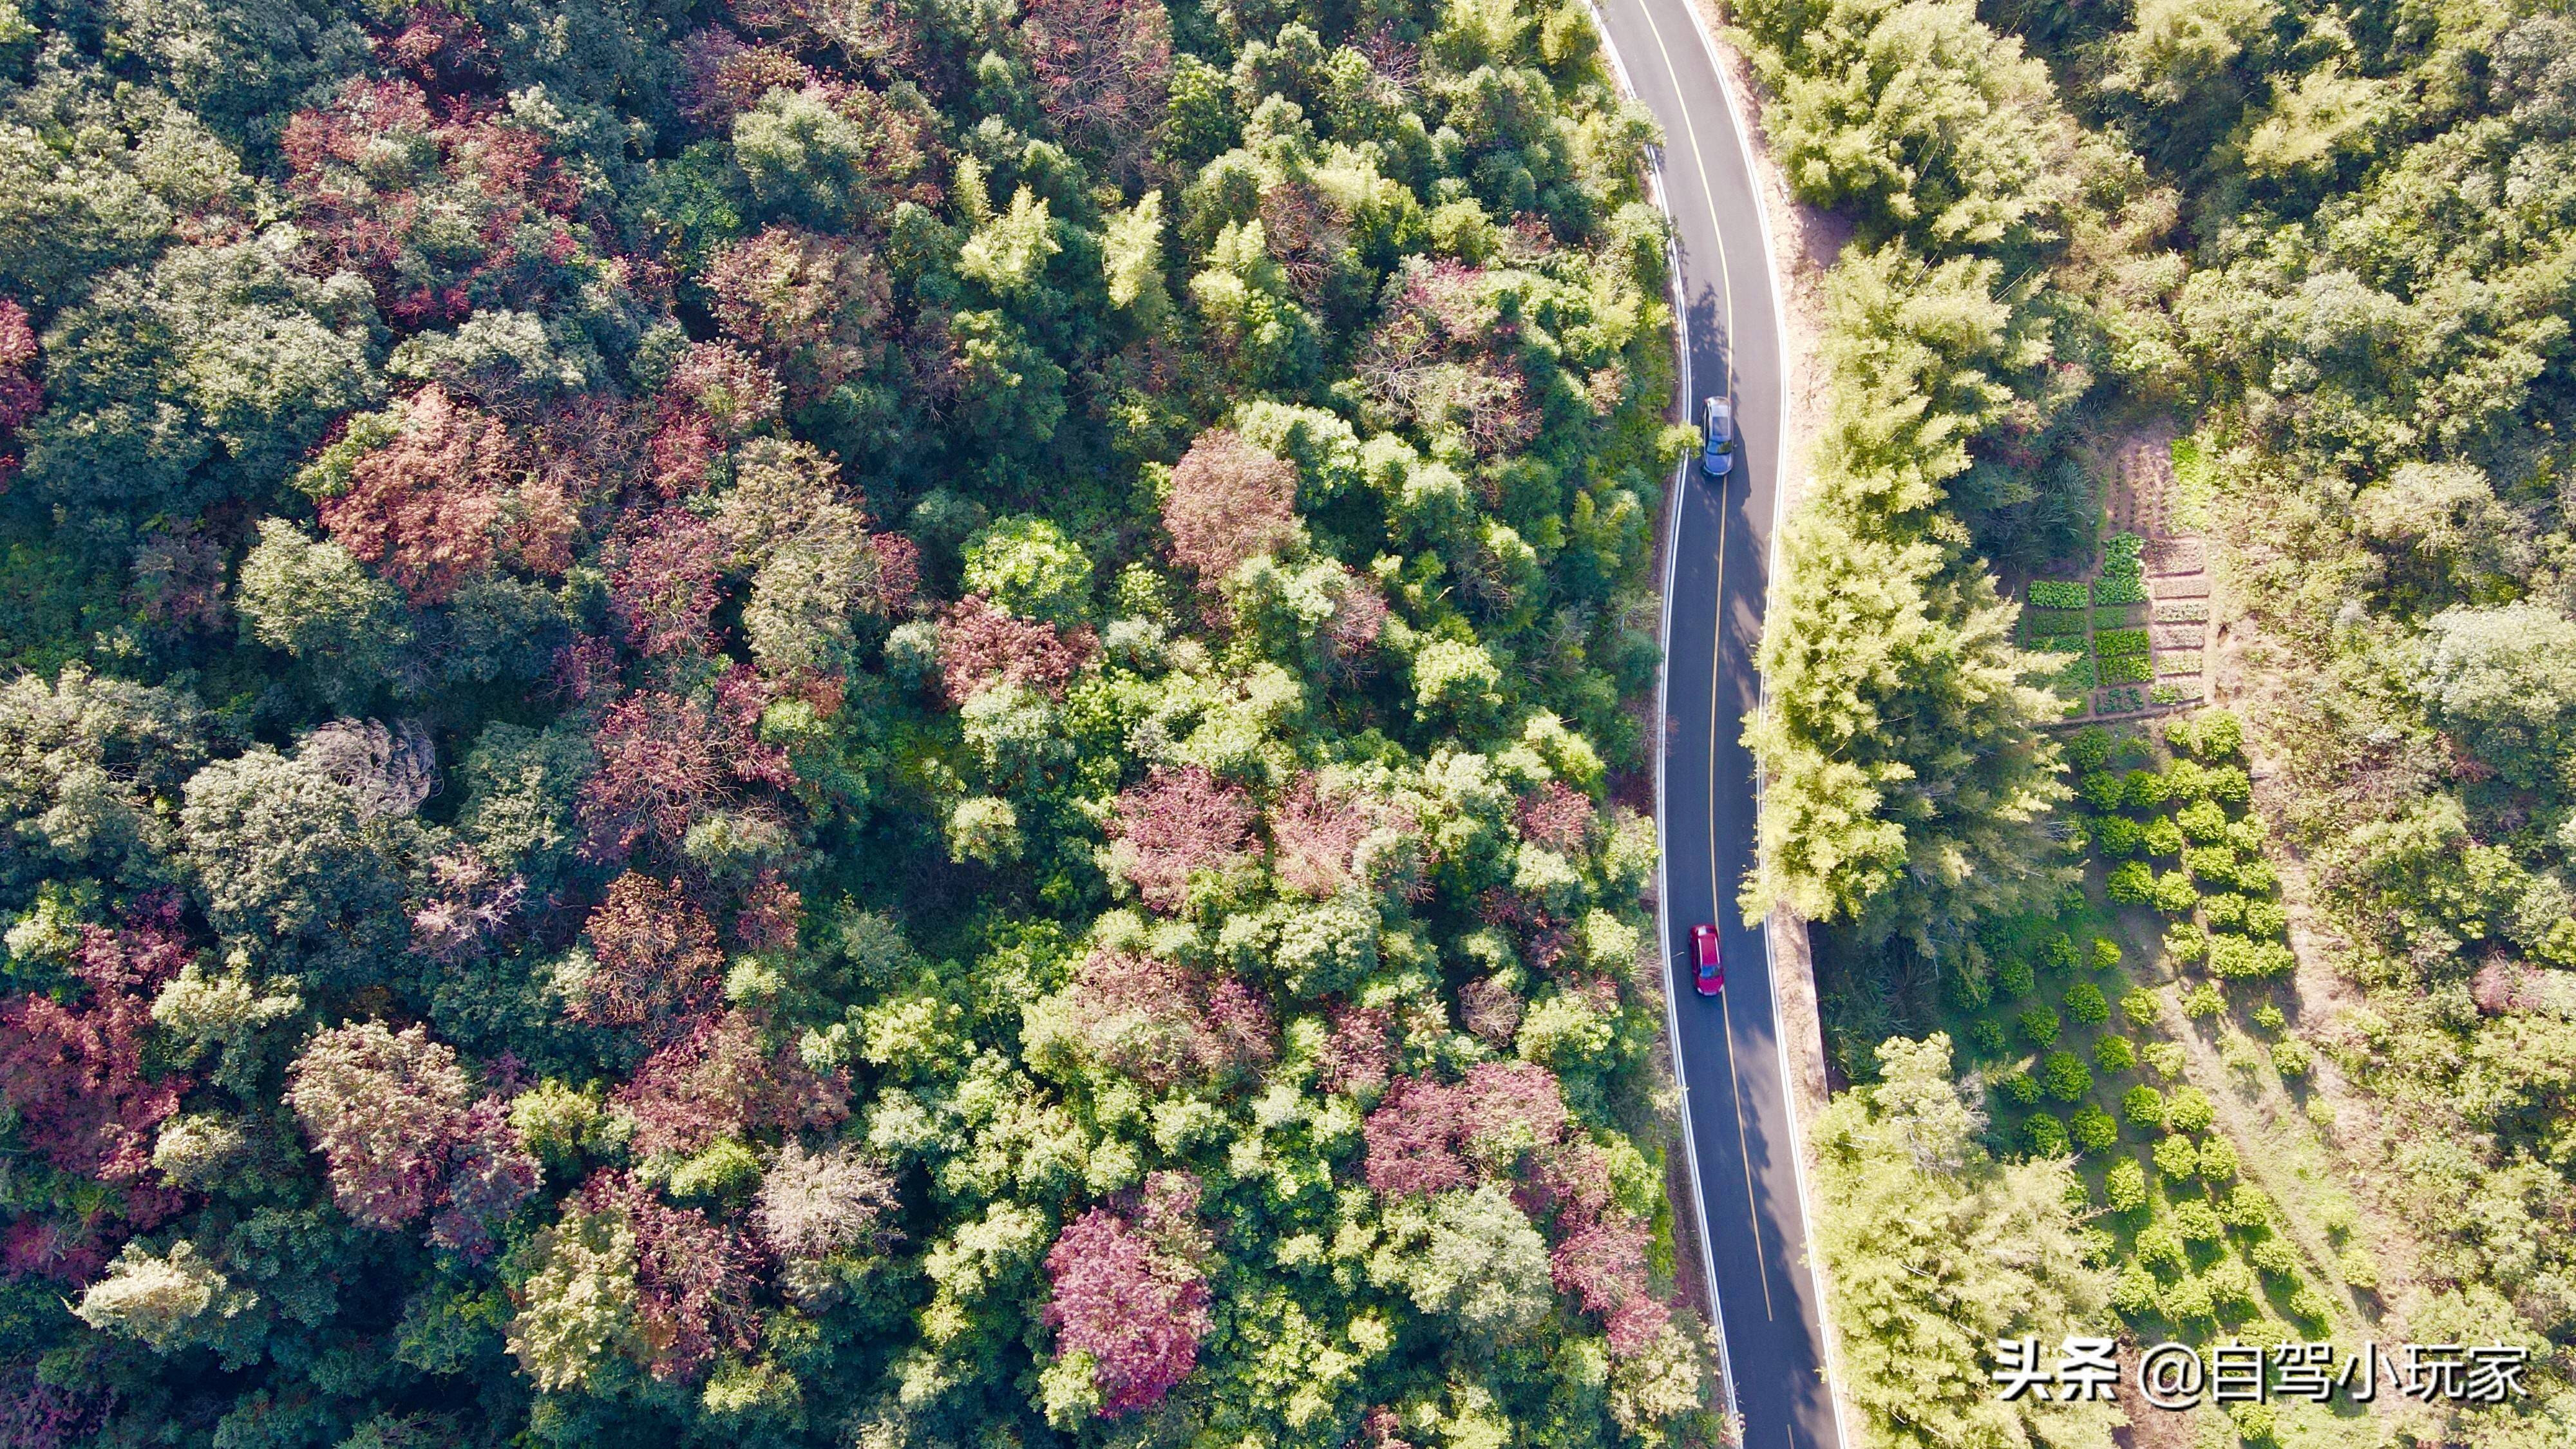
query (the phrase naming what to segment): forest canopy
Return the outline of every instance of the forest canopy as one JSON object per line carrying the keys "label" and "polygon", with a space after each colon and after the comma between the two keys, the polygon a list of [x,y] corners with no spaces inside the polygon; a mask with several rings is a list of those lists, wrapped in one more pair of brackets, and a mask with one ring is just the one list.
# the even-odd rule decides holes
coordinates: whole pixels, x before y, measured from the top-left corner
{"label": "forest canopy", "polygon": [[1639,895],[1654,862],[1638,699],[1655,669],[1648,533],[1673,459],[1662,224],[1641,190],[1642,115],[1619,102],[1580,4],[1165,5],[1161,0],[588,0],[356,5],[0,0],[0,1098],[1,1400],[12,1445],[1207,1443],[1580,1446],[1652,1438],[1702,1410],[1702,1329],[1675,1304],[1654,1082],[1660,989]]}

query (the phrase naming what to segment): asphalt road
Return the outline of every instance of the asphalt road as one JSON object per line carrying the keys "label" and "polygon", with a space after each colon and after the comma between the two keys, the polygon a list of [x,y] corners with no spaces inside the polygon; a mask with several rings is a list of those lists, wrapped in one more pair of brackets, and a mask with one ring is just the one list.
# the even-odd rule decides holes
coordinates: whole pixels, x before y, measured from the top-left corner
{"label": "asphalt road", "polygon": [[[1720,1309],[1729,1378],[1748,1449],[1840,1449],[1843,1441],[1823,1370],[1825,1359],[1770,964],[1764,933],[1744,923],[1732,902],[1755,852],[1754,767],[1740,735],[1760,689],[1752,661],[1764,615],[1785,415],[1780,312],[1771,252],[1750,162],[1710,50],[1687,0],[1595,0],[1629,90],[1653,111],[1665,133],[1659,174],[1675,237],[1676,273],[1688,363],[1684,397],[1696,423],[1704,396],[1731,393],[1738,422],[1737,465],[1725,480],[1708,480],[1688,461],[1668,541],[1663,698],[1667,731],[1660,794],[1664,921],[1677,1062],[1714,1293]],[[1716,1000],[1695,995],[1688,930],[1701,921],[1719,926],[1727,986]]]}

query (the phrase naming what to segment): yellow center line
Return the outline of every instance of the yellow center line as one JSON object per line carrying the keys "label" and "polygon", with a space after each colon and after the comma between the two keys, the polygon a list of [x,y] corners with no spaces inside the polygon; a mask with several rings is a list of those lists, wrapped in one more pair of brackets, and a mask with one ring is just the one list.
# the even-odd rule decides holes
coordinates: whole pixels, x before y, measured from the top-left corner
{"label": "yellow center line", "polygon": [[[1718,488],[1720,538],[1718,550],[1717,609],[1713,631],[1710,701],[1710,732],[1707,751],[1709,790],[1707,816],[1711,896],[1721,922],[1726,901],[1719,888],[1717,837],[1714,819],[1720,712],[1718,693],[1724,626],[1726,547],[1729,523],[1723,479]],[[1739,1159],[1743,1169],[1748,1217],[1752,1229],[1767,1319],[1776,1320],[1750,1165],[1749,1139],[1732,1050],[1731,1005],[1722,991],[1720,997],[1731,1102],[1739,1130]],[[1724,338],[1732,339],[1731,279],[1714,198],[1691,113],[1686,103],[1681,112],[1682,126],[1708,214],[1720,269],[1720,308]],[[1649,6],[1639,5],[1677,98],[1684,98],[1679,74]],[[1687,335],[1688,313],[1678,320]]]}

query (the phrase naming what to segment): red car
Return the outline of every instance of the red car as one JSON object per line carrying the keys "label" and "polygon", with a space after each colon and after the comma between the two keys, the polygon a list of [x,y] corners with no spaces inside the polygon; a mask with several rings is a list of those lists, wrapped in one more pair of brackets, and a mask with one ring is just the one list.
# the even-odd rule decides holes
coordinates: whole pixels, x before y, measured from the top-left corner
{"label": "red car", "polygon": [[1718,935],[1713,925],[1702,923],[1692,927],[1690,934],[1695,953],[1695,981],[1697,992],[1704,996],[1715,996],[1723,990],[1724,978]]}

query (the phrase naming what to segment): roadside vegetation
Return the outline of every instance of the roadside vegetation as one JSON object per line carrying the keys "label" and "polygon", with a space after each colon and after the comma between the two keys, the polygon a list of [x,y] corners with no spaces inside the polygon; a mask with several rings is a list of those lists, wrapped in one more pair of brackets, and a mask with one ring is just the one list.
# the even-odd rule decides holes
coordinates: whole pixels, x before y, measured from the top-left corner
{"label": "roadside vegetation", "polygon": [[1617,100],[1581,4],[813,3],[265,6],[0,1],[0,1097],[0,1438],[14,1446],[1265,1444],[1579,1447],[1710,1435],[1703,1330],[1674,1297],[1659,1106],[1660,979],[1640,895],[1654,865],[1641,700],[1654,677],[1651,529],[1674,460],[1662,225],[1640,190],[1645,121]]}
{"label": "roadside vegetation", "polygon": [[[1765,89],[1773,148],[1800,200],[1837,211],[1854,236],[1823,282],[1829,415],[1763,656],[1775,705],[1748,734],[1771,780],[1750,914],[1783,904],[1814,923],[1830,1050],[1852,1087],[1818,1144],[1831,1163],[1847,1118],[1919,1111],[1929,1060],[1944,1054],[1998,1163],[2073,1161],[2069,1216],[2019,1218],[2028,1263],[2074,1226],[2090,1246],[2007,1330],[2019,1334],[2104,1301],[2133,1337],[2501,1342],[2533,1351],[2530,1395],[2492,1410],[2379,1405],[2367,1421],[2276,1411],[2194,1415],[2182,1432],[2197,1442],[2330,1446],[2408,1434],[2497,1448],[2562,1443],[2576,1414],[2576,1163],[2567,1154],[2576,1041],[2576,631],[2568,428],[2576,418],[2576,27],[2550,8],[2486,2],[2424,11],[2156,0],[2114,7],[1755,1],[1732,12]],[[2210,544],[2212,596],[2140,608],[2130,583],[2102,591],[2123,541],[2095,536],[2115,450],[2174,433],[2168,486]],[[2082,728],[2056,723],[2089,688],[2168,708],[2142,632],[2168,625],[2211,648],[2211,680],[2234,712]],[[1972,1260],[1956,1283],[1837,1271],[1835,1311],[1850,1347],[1947,1303],[1986,1301]],[[1829,1263],[1871,1261],[1870,1188],[1828,1167],[1818,1242]],[[1903,1169],[1966,1194],[1998,1172],[1956,1156]],[[1982,1377],[1981,1348],[1964,1340],[1912,1389]],[[1870,1431],[1882,1444],[1965,1442],[1891,1414]],[[2098,1424],[2031,1426],[2048,1443],[2104,1443]],[[1996,577],[2030,580],[2023,612],[1997,601]]]}

